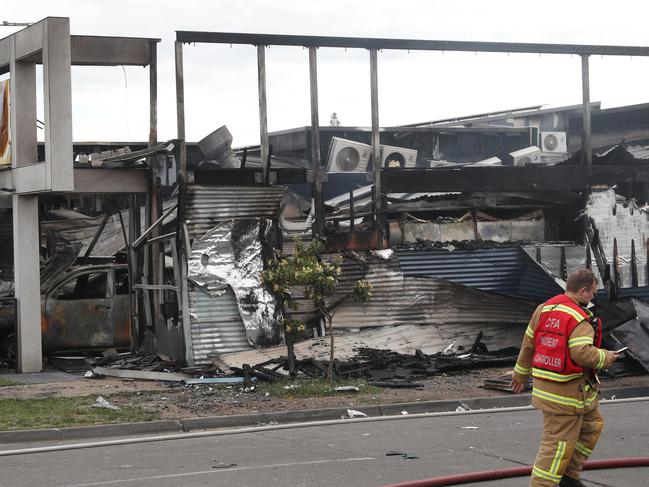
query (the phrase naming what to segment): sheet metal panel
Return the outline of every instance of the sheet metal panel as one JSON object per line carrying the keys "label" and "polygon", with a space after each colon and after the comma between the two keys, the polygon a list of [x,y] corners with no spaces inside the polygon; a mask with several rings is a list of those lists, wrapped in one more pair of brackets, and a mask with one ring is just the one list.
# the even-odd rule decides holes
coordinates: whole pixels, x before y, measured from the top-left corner
{"label": "sheet metal panel", "polygon": [[456,249],[450,252],[445,249],[429,249],[415,250],[401,249],[396,251],[404,276],[413,277],[436,277],[477,289],[515,296],[520,296],[540,300],[547,299],[562,290],[551,277],[542,269],[518,246],[476,249]]}
{"label": "sheet metal panel", "polygon": [[644,160],[649,159],[649,146],[645,145],[628,145],[624,147],[628,153],[636,159]]}
{"label": "sheet metal panel", "polygon": [[549,299],[554,296],[563,292],[563,288],[557,283],[555,279],[544,270],[533,263],[526,268],[520,283],[518,295],[536,300],[539,304]]}
{"label": "sheet metal panel", "polygon": [[[534,288],[535,280],[540,281],[538,288],[548,287],[550,291],[542,295],[544,300],[561,290],[543,270],[513,264],[516,249],[508,249],[509,262],[504,258],[492,264],[501,268],[512,268],[520,270],[514,279],[501,271],[501,283],[497,281],[498,276],[494,270],[496,285],[486,277],[472,282],[496,289],[499,294],[482,292],[481,290],[456,285],[442,276],[432,276],[436,269],[425,264],[431,260],[417,255],[417,251],[407,251],[406,265],[400,251],[396,251],[399,257],[386,260],[367,254],[359,253],[360,257],[367,260],[366,266],[345,255],[337,293],[330,298],[332,302],[350,292],[354,283],[363,277],[372,284],[370,303],[354,303],[350,298],[340,306],[334,316],[334,327],[361,328],[376,326],[431,324],[504,324],[527,323],[534,308],[542,299],[523,300],[506,296],[502,289],[513,290],[510,294],[521,296],[517,288],[523,283],[531,288],[533,292],[540,293]],[[301,290],[296,290],[298,309],[288,313],[291,318],[307,321],[315,316],[311,301],[301,297]],[[449,263],[442,269],[450,278],[462,271],[462,261]],[[465,277],[470,283],[472,275],[469,271]]]}
{"label": "sheet metal panel", "polygon": [[230,352],[249,350],[253,349],[246,339],[244,325],[239,312],[233,291],[229,288],[222,296],[212,297],[200,290],[190,286],[189,293],[189,298],[192,348],[196,365],[202,365],[211,363],[210,356]]}
{"label": "sheet metal panel", "polygon": [[416,277],[435,277],[449,280],[456,283],[488,291],[499,292],[505,294],[513,294],[517,291],[524,269],[523,263],[517,248],[495,248],[489,249],[461,250],[457,249],[450,252],[444,249],[438,250],[398,250],[397,254],[402,269],[405,276]]}
{"label": "sheet metal panel", "polygon": [[481,327],[509,325],[513,326],[528,322],[536,304],[532,301],[519,299],[486,292],[454,284],[446,280],[433,278],[415,278],[403,277],[391,261],[386,264],[373,264],[365,278],[372,283],[371,300],[366,303],[347,302],[341,306],[334,316],[334,327],[359,328],[374,326],[417,325],[438,325],[451,326],[477,325]]}
{"label": "sheet metal panel", "polygon": [[229,219],[246,218],[268,218],[273,219],[279,216],[281,199],[286,191],[284,187],[252,186],[211,186],[189,185],[187,190],[186,213],[190,238],[199,238],[218,223]]}
{"label": "sheet metal panel", "polygon": [[427,279],[405,278],[403,282],[370,280],[373,285],[371,301],[367,303],[348,302],[341,307],[334,316],[334,326],[338,328],[361,328],[375,326],[418,325],[478,325],[482,327],[490,325],[514,325],[527,324],[537,302],[527,301],[520,301],[516,299],[461,287],[440,279],[431,278]]}

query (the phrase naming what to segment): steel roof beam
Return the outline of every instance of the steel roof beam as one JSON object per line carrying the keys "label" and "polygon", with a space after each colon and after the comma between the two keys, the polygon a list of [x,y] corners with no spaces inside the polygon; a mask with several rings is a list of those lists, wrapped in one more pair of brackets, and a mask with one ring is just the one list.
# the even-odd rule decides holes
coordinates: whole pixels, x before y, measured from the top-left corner
{"label": "steel roof beam", "polygon": [[649,56],[649,47],[635,46],[588,45],[572,44],[515,43],[429,40],[374,38],[260,34],[191,31],[176,31],[176,40],[183,43],[204,43],[239,44],[261,46],[287,46],[380,49],[438,51],[485,52],[516,53],[594,55],[629,56]]}

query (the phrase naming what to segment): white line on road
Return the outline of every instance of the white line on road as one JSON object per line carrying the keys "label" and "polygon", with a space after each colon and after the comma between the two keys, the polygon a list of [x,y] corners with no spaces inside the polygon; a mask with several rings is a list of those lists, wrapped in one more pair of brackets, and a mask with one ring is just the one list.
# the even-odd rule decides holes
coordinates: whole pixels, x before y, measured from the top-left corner
{"label": "white line on road", "polygon": [[213,469],[201,471],[143,477],[87,483],[79,484],[69,485],[66,487],[85,487],[122,484],[154,480],[212,474],[217,474],[236,471],[241,471],[270,468],[287,467],[309,465],[336,463],[356,462],[365,461],[376,460],[376,457],[359,457],[357,458],[350,458],[327,460],[320,460],[301,462],[261,465],[242,467],[237,467],[218,469]]}

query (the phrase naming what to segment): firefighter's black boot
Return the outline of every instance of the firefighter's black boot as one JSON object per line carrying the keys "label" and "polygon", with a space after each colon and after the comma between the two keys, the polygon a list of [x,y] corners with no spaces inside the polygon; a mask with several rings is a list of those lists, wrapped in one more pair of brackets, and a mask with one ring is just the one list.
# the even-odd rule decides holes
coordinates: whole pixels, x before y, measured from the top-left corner
{"label": "firefighter's black boot", "polygon": [[587,487],[584,483],[577,479],[564,475],[561,480],[559,487]]}

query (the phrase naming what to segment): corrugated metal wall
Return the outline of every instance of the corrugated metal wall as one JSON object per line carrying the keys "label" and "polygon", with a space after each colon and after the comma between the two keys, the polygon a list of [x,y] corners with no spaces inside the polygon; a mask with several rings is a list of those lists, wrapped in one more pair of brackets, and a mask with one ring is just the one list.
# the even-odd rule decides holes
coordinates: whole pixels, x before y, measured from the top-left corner
{"label": "corrugated metal wall", "polygon": [[494,248],[489,249],[461,250],[457,249],[450,252],[444,249],[438,250],[398,250],[397,254],[402,269],[405,276],[416,277],[434,277],[446,279],[456,283],[488,291],[499,292],[505,294],[512,294],[516,292],[523,272],[523,266],[517,248]]}
{"label": "corrugated metal wall", "polygon": [[522,277],[517,295],[537,300],[539,302],[544,301],[554,296],[563,292],[563,288],[558,284],[554,278],[532,260],[532,262],[526,269]]}
{"label": "corrugated metal wall", "polygon": [[512,325],[527,323],[536,304],[531,301],[494,294],[453,284],[444,279],[403,277],[395,261],[388,262],[373,262],[369,271],[365,277],[372,285],[370,302],[365,303],[347,302],[341,306],[334,316],[334,327],[359,328],[372,326],[411,325],[423,324],[432,325],[438,324],[459,326],[473,324],[486,325]]}
{"label": "corrugated metal wall", "polygon": [[[479,332],[483,333],[482,341],[492,350],[520,344],[521,337],[535,307],[535,303],[467,288],[434,278],[405,278],[403,284],[374,283],[372,298],[368,303],[347,302],[334,314],[334,327],[351,329],[382,325],[385,334],[394,336],[386,339],[399,340],[400,330],[419,325],[421,335],[425,337],[427,347],[435,347],[432,353],[455,341],[459,344],[470,345]],[[423,340],[417,348],[424,346]],[[395,326],[394,330],[386,331]]]}
{"label": "corrugated metal wall", "polygon": [[[188,185],[185,209],[189,235],[191,239],[199,238],[222,221],[243,218],[279,218],[280,204],[285,191],[284,187],[254,186],[210,186]],[[224,295],[214,298],[190,285],[189,298],[190,305],[191,337],[195,365],[210,363],[209,355],[252,349],[246,338],[244,326],[233,291],[229,288]]]}
{"label": "corrugated metal wall", "polygon": [[436,277],[477,289],[515,296],[520,296],[544,301],[562,290],[549,275],[541,268],[519,247],[498,247],[496,248],[470,249],[457,249],[450,252],[444,249],[397,250],[397,254],[404,276],[417,277]]}
{"label": "corrugated metal wall", "polygon": [[226,293],[218,297],[212,297],[200,290],[190,286],[189,295],[189,300],[191,323],[191,334],[194,358],[194,363],[198,365],[211,363],[209,356],[215,354],[252,349],[245,336],[245,329],[241,319],[233,291],[229,288]]}
{"label": "corrugated metal wall", "polygon": [[286,190],[282,187],[256,186],[212,186],[188,185],[185,209],[190,239],[199,238],[220,222],[231,219],[244,218],[278,218],[281,200]]}

